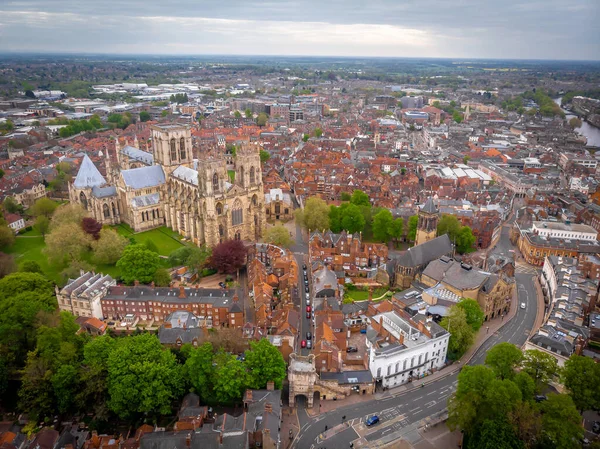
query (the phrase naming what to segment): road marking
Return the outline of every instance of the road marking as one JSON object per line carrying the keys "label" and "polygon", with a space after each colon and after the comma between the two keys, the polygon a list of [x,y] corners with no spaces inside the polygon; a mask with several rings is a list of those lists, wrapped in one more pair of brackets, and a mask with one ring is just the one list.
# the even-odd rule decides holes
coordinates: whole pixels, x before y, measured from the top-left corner
{"label": "road marking", "polygon": [[437,391],[433,391],[429,393],[428,392],[427,396],[437,393],[439,393]]}
{"label": "road marking", "polygon": [[427,402],[429,403],[425,404],[426,408],[427,406],[428,408],[433,406],[436,405],[437,402],[435,401],[430,401],[432,402]]}
{"label": "road marking", "polygon": [[421,410],[421,407],[416,407],[416,408],[409,411],[409,412],[413,413],[419,410]]}

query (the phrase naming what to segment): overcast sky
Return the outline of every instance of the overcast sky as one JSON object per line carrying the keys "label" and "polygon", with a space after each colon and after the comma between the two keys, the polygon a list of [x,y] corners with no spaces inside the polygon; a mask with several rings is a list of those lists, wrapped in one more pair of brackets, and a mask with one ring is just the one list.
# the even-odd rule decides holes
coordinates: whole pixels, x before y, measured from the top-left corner
{"label": "overcast sky", "polygon": [[482,58],[587,59],[600,60],[600,0],[266,0],[0,0],[0,52],[80,52],[136,54],[192,54],[372,56]]}

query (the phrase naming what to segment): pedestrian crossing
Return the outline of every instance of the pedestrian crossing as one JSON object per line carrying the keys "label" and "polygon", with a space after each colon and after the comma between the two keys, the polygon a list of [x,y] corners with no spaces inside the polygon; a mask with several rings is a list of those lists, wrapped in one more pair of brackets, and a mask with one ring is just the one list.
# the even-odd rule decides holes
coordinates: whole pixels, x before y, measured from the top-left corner
{"label": "pedestrian crossing", "polygon": [[535,275],[539,274],[540,270],[540,268],[536,267],[526,264],[520,264],[518,262],[515,268],[515,272],[521,274],[526,274]]}

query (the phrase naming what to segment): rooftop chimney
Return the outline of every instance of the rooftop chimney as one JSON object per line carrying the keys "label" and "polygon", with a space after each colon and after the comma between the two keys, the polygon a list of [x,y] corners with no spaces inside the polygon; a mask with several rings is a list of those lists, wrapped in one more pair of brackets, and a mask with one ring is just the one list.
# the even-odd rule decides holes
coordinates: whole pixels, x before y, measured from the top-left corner
{"label": "rooftop chimney", "polygon": [[139,286],[139,281],[138,280],[134,280],[134,286]]}
{"label": "rooftop chimney", "polygon": [[188,449],[191,445],[191,437],[192,439],[191,433],[188,433],[186,437],[186,447],[188,447]]}
{"label": "rooftop chimney", "polygon": [[274,391],[274,382],[272,381],[268,381],[266,387],[268,391]]}
{"label": "rooftop chimney", "polygon": [[269,402],[268,401],[265,405],[265,412],[268,413],[272,413],[273,409],[272,411],[272,404]]}
{"label": "rooftop chimney", "polygon": [[183,286],[180,286],[179,291],[179,298],[186,298],[185,290]]}
{"label": "rooftop chimney", "polygon": [[239,301],[239,297],[238,297],[237,293],[235,293],[232,299],[233,299],[233,302],[236,303]]}
{"label": "rooftop chimney", "polygon": [[155,283],[153,280],[150,285],[153,289],[155,287]]}

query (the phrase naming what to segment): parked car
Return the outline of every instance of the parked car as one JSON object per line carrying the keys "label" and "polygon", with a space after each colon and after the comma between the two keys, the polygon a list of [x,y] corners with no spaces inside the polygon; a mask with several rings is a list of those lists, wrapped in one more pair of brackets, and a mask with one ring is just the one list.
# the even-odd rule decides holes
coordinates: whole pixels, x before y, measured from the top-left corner
{"label": "parked car", "polygon": [[309,340],[307,342],[307,349],[312,349],[312,342],[313,341]]}
{"label": "parked car", "polygon": [[305,285],[308,285],[308,279],[307,278],[305,279],[304,280]]}
{"label": "parked car", "polygon": [[366,420],[365,423],[367,426],[371,426],[379,422],[379,418],[377,415],[373,415]]}
{"label": "parked car", "polygon": [[306,312],[306,318],[309,319],[311,318],[311,314],[310,312]]}
{"label": "parked car", "polygon": [[600,433],[600,422],[598,421],[594,421],[592,428],[592,429],[594,433]]}
{"label": "parked car", "polygon": [[310,305],[307,305],[306,308],[306,312],[310,313],[312,309]]}
{"label": "parked car", "polygon": [[366,328],[364,328],[360,330],[361,335],[362,334],[366,334],[367,332]]}
{"label": "parked car", "polygon": [[306,334],[306,338],[307,340],[311,340],[312,339],[312,335],[311,332],[307,332]]}
{"label": "parked car", "polygon": [[307,343],[305,342],[307,341],[303,340],[301,342],[301,348],[306,348]]}
{"label": "parked car", "polygon": [[348,352],[346,353],[351,353],[358,352],[358,348],[350,346],[348,347],[347,347],[346,351]]}
{"label": "parked car", "polygon": [[219,282],[219,283],[218,285],[222,288],[226,288],[226,284],[223,282]]}
{"label": "parked car", "polygon": [[308,293],[309,293],[309,289],[308,286],[305,286],[305,292]]}
{"label": "parked car", "polygon": [[545,395],[537,395],[534,397],[535,401],[539,403],[544,401],[548,399],[547,398]]}
{"label": "parked car", "polygon": [[310,295],[307,291],[306,296],[307,301],[309,298],[310,300]]}
{"label": "parked car", "polygon": [[306,270],[307,268],[306,264],[303,264],[303,270],[307,271]]}

